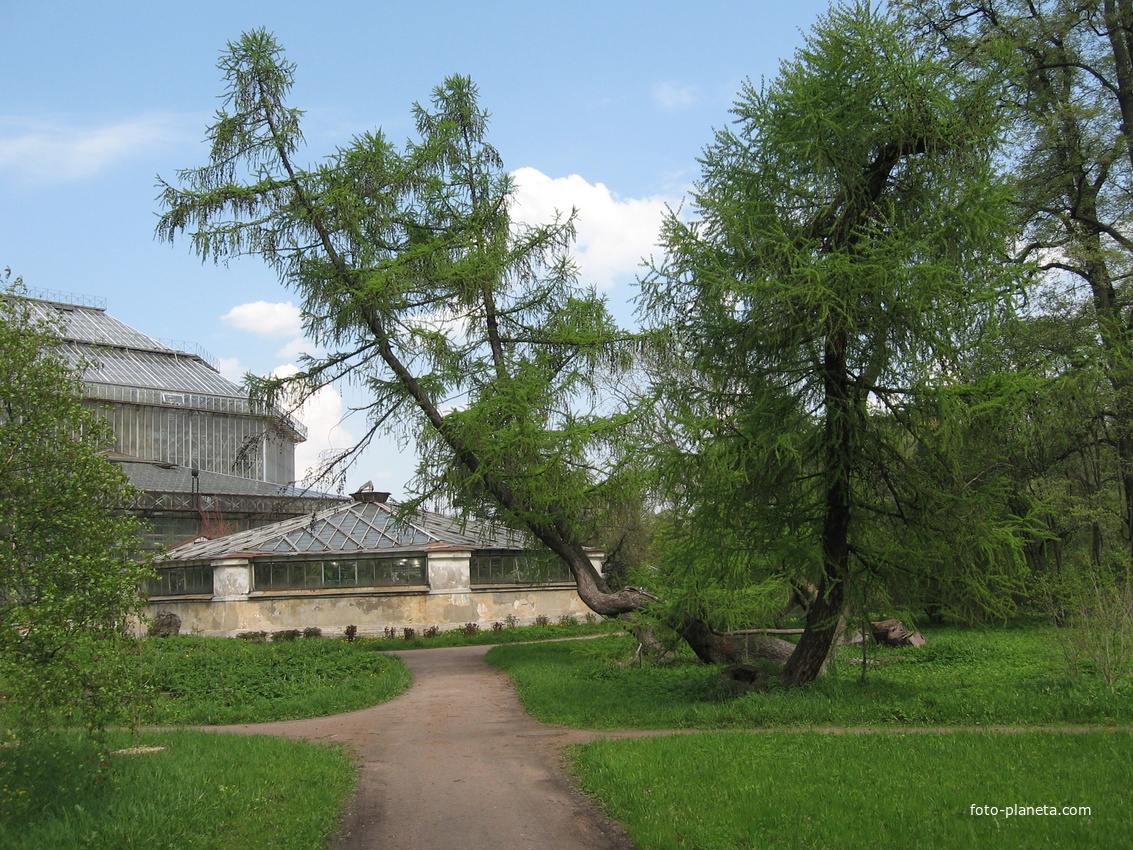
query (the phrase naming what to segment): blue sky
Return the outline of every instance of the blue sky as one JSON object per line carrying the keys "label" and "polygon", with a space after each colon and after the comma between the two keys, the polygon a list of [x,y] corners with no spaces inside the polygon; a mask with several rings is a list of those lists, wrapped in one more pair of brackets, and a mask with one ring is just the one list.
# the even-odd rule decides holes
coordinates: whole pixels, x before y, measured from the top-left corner
{"label": "blue sky", "polygon": [[[744,79],[771,79],[827,6],[826,0],[767,2],[583,0],[569,4],[536,2],[287,2],[60,2],[0,4],[0,262],[31,287],[101,296],[111,314],[157,338],[192,341],[207,349],[230,377],[285,368],[304,347],[294,297],[259,262],[248,257],[220,267],[202,265],[185,244],[156,243],[156,176],[173,181],[177,170],[205,162],[204,135],[223,89],[215,63],[226,42],[257,26],[271,30],[298,67],[290,104],[306,110],[304,129],[311,163],[363,131],[380,126],[395,141],[411,136],[410,108],[452,72],[471,75],[492,118],[489,136],[516,177],[525,216],[576,206],[580,211],[578,257],[583,279],[605,291],[617,313],[628,320],[641,258],[651,254],[662,209],[679,205],[698,175],[697,158],[717,128],[730,122],[728,111]],[[328,447],[342,447],[363,430],[359,421],[338,422],[350,401],[331,391],[304,412],[312,437],[297,456],[302,467]],[[387,441],[369,452],[347,480],[403,493],[414,461]]]}

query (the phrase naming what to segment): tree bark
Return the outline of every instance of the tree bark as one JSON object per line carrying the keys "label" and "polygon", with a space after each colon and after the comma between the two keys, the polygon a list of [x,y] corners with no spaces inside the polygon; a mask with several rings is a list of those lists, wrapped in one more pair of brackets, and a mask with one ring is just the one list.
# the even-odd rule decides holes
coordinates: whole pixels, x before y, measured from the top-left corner
{"label": "tree bark", "polygon": [[716,631],[699,618],[687,617],[682,620],[677,631],[701,661],[711,664],[728,664],[745,662],[758,659],[767,659],[785,663],[796,650],[796,644],[776,638],[757,634],[725,634]]}

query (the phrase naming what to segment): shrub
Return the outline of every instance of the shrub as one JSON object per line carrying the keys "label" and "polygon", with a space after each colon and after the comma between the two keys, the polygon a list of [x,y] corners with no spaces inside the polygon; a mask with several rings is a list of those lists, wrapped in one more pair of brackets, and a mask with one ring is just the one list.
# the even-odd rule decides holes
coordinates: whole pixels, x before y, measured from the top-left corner
{"label": "shrub", "polygon": [[307,639],[322,638],[322,630],[318,627],[307,627],[302,631],[303,638]]}
{"label": "shrub", "polygon": [[550,625],[550,619],[545,615],[541,614],[536,617],[534,621],[534,625],[538,626],[543,627]]}
{"label": "shrub", "polygon": [[558,624],[559,626],[568,627],[577,625],[577,620],[573,615],[565,614],[559,617]]}
{"label": "shrub", "polygon": [[492,631],[497,632],[503,631],[505,627],[503,622],[495,621],[492,625]]}
{"label": "shrub", "polygon": [[344,633],[345,641],[353,643],[357,635],[357,625],[351,624],[346,627]]}
{"label": "shrub", "polygon": [[477,622],[468,622],[461,629],[466,636],[470,636],[475,634],[481,630]]}
{"label": "shrub", "polygon": [[512,614],[508,614],[505,618],[504,622],[506,627],[510,629],[518,627],[519,621],[516,615]]}
{"label": "shrub", "polygon": [[266,643],[268,639],[268,633],[265,631],[248,631],[236,635],[237,638],[255,643]]}
{"label": "shrub", "polygon": [[436,624],[428,627],[423,630],[422,635],[425,638],[433,638],[438,636],[440,632],[440,628]]}
{"label": "shrub", "polygon": [[181,622],[181,618],[171,611],[162,609],[154,616],[149,626],[148,633],[150,637],[161,638],[176,636],[180,633]]}
{"label": "shrub", "polygon": [[416,631],[413,627],[404,627],[403,632],[403,638],[408,641],[413,639],[415,637]]}
{"label": "shrub", "polygon": [[274,632],[271,637],[272,642],[288,642],[296,640],[300,637],[301,633],[298,629],[288,629]]}
{"label": "shrub", "polygon": [[1047,613],[1058,628],[1056,632],[1072,677],[1078,678],[1084,668],[1094,669],[1111,689],[1119,678],[1133,673],[1133,569],[1126,565],[1083,567],[1071,570],[1045,584],[1041,593]]}

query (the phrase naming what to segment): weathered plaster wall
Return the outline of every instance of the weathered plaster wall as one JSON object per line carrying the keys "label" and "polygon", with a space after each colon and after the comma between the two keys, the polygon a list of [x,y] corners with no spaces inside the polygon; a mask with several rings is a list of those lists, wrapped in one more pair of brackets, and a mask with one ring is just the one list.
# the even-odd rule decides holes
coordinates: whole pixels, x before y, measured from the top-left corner
{"label": "weathered plaster wall", "polygon": [[401,630],[408,626],[420,630],[434,625],[444,629],[475,622],[484,629],[513,615],[521,625],[531,624],[539,614],[555,620],[564,615],[582,616],[588,611],[572,585],[536,588],[487,588],[464,592],[397,591],[346,594],[341,591],[303,591],[265,595],[252,594],[240,599],[176,599],[156,600],[148,607],[151,618],[158,610],[170,610],[182,619],[181,633],[228,636],[248,631],[272,631],[318,627],[327,635],[342,634],[348,625],[356,625],[359,635],[381,635],[387,627]]}

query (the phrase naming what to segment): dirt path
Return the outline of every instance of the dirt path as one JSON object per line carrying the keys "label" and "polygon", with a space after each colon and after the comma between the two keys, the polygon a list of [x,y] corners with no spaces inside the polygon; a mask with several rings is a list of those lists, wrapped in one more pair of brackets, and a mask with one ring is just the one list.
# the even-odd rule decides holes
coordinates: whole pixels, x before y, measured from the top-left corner
{"label": "dirt path", "polygon": [[567,743],[590,741],[602,734],[539,723],[525,714],[506,675],[482,662],[488,647],[462,647],[399,652],[415,678],[409,690],[390,702],[360,711],[317,719],[222,727],[218,730],[349,742],[359,756],[361,771],[359,784],[340,832],[341,850],[380,848],[406,850],[632,850],[633,846],[619,828],[570,785],[561,770],[561,750]]}

